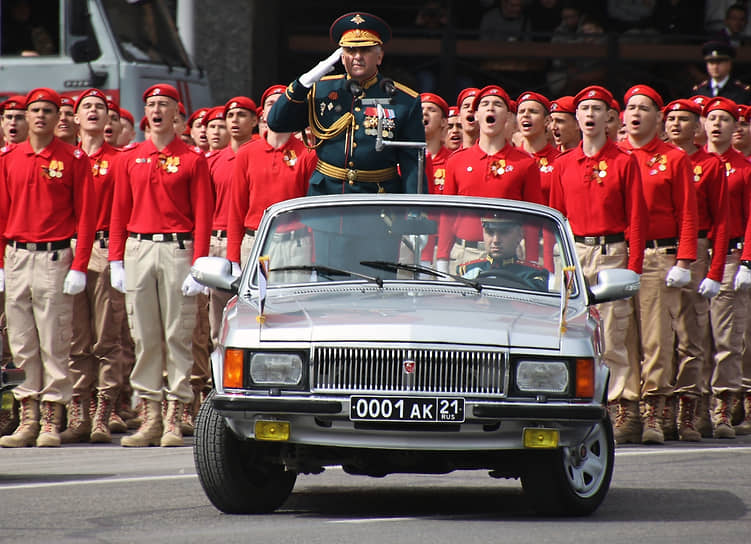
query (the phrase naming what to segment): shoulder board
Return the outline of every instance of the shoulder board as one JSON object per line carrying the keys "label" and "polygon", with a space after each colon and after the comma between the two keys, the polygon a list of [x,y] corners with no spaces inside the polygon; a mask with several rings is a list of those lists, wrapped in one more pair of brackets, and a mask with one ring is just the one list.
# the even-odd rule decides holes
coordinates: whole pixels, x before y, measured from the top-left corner
{"label": "shoulder board", "polygon": [[79,148],[75,148],[73,151],[73,154],[76,158],[80,158],[85,155],[84,154],[82,150]]}
{"label": "shoulder board", "polygon": [[322,77],[320,81],[324,81],[342,79],[346,77],[346,75],[344,74],[336,74],[334,75],[327,75]]}
{"label": "shoulder board", "polygon": [[395,87],[413,98],[418,97],[420,93],[418,93],[409,87],[405,85],[395,81],[394,84]]}
{"label": "shoulder board", "polygon": [[465,267],[482,263],[486,263],[488,262],[487,258],[480,258],[478,259],[466,262],[461,264],[462,267]]}
{"label": "shoulder board", "polygon": [[547,270],[543,267],[536,263],[531,261],[521,260],[514,261],[518,264],[524,265],[537,270]]}
{"label": "shoulder board", "polygon": [[708,84],[708,80],[705,80],[700,83],[696,85],[694,85],[692,89],[695,91],[702,87],[706,86]]}
{"label": "shoulder board", "polygon": [[122,151],[125,151],[130,150],[134,148],[138,145],[138,142],[134,141],[121,148]]}

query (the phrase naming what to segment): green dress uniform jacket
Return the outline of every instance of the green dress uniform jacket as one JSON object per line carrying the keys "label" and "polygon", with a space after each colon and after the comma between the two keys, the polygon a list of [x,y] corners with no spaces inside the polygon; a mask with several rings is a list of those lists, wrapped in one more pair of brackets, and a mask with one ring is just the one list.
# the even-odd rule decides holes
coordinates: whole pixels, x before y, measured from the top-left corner
{"label": "green dress uniform jacket", "polygon": [[[318,164],[309,182],[309,195],[354,193],[416,193],[418,186],[418,149],[386,146],[380,151],[376,151],[377,113],[376,105],[370,101],[380,98],[385,112],[382,129],[384,141],[405,141],[424,142],[425,136],[419,94],[405,86],[394,82],[394,94],[389,98],[383,76],[379,73],[361,85],[362,93],[355,97],[350,88],[351,79],[343,74],[323,77],[308,90],[297,80],[289,85],[284,95],[279,98],[269,113],[268,126],[276,132],[296,132],[310,126],[316,141]],[[427,183],[423,181],[423,193]]]}

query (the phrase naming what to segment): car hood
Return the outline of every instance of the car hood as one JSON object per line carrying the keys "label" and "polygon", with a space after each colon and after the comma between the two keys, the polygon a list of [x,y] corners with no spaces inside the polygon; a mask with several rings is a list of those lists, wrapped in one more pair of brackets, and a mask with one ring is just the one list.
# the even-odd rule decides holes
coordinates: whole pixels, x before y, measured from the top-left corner
{"label": "car hood", "polygon": [[[557,298],[509,297],[465,291],[437,290],[433,292],[416,289],[376,289],[371,291],[352,288],[351,292],[297,293],[292,296],[270,296],[266,300],[263,324],[257,322],[258,311],[256,303],[240,302],[236,307],[236,313],[228,318],[237,321],[228,329],[235,332],[261,329],[253,337],[264,342],[287,341],[320,342],[404,342],[472,344],[558,349],[560,344],[559,305]],[[227,342],[236,345],[244,344],[241,338],[226,338]]]}

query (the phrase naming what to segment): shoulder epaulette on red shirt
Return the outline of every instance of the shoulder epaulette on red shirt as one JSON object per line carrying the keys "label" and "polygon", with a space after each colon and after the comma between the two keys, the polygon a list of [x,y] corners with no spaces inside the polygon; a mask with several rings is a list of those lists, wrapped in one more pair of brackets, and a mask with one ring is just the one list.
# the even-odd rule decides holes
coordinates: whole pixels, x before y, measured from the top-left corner
{"label": "shoulder epaulette on red shirt", "polygon": [[189,149],[195,153],[195,154],[205,156],[203,151],[197,146],[189,146]]}
{"label": "shoulder epaulette on red shirt", "polygon": [[80,157],[84,156],[84,152],[79,148],[75,148],[73,151],[73,155],[77,158],[82,158]]}
{"label": "shoulder epaulette on red shirt", "polygon": [[14,146],[12,145],[14,144],[5,144],[7,145],[3,145],[1,149],[0,147],[0,154],[5,154],[12,150]]}
{"label": "shoulder epaulette on red shirt", "polygon": [[121,149],[123,151],[129,150],[135,148],[138,144],[138,142],[134,141],[119,149]]}

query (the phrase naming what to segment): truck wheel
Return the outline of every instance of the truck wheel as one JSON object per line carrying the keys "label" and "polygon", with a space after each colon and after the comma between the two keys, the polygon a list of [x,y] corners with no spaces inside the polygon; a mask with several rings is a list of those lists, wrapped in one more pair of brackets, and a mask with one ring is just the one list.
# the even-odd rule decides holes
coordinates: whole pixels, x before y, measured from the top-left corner
{"label": "truck wheel", "polygon": [[251,440],[244,440],[237,437],[228,426],[225,420],[213,407],[213,390],[203,403],[197,417],[194,441],[194,461],[201,485],[212,504],[221,511],[228,514],[259,514],[274,511],[288,498],[296,481],[297,473],[286,469],[281,463],[276,464],[269,461],[273,453],[271,446]]}
{"label": "truck wheel", "polygon": [[614,443],[612,425],[607,416],[598,424],[592,427],[583,441],[574,447],[564,447],[552,452],[540,453],[533,458],[521,478],[524,491],[531,499],[534,508],[539,513],[547,515],[578,516],[589,515],[597,509],[604,499],[610,486],[614,464]]}

